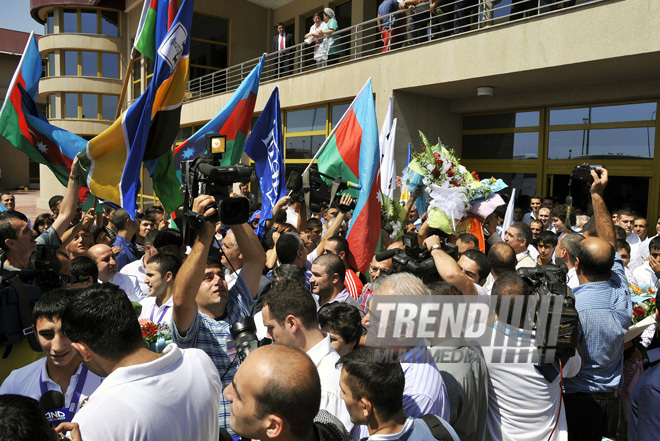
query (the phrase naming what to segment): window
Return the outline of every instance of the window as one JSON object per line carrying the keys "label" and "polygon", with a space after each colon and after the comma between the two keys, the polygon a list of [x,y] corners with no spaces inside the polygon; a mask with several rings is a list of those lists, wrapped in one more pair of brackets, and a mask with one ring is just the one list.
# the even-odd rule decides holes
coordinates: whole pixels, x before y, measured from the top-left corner
{"label": "window", "polygon": [[79,72],[78,71],[78,51],[64,51],[64,75],[69,76],[78,76]]}
{"label": "window", "polygon": [[53,94],[48,96],[48,100],[47,101],[48,107],[47,112],[48,118],[52,118],[53,119],[57,118],[57,114],[56,109],[57,111],[56,100],[56,96],[57,95]]}
{"label": "window", "polygon": [[190,54],[190,61],[189,78],[193,79],[228,67],[229,20],[200,13],[193,13]]}
{"label": "window", "polygon": [[115,95],[102,95],[102,119],[107,120],[115,120],[115,116],[117,107],[118,107],[119,97]]}
{"label": "window", "polygon": [[45,22],[44,29],[45,35],[53,34],[54,32],[54,16],[53,12],[49,12],[46,16],[46,20]]}
{"label": "window", "polygon": [[98,119],[98,94],[81,94],[82,100],[82,113],[81,117],[84,119]]}
{"label": "window", "polygon": [[[112,37],[119,37],[119,16],[118,12],[110,11],[98,11],[90,9],[64,9],[62,15],[61,32],[66,33],[99,34]],[[45,27],[45,33],[48,34],[54,33],[54,21],[52,13],[47,15]]]}
{"label": "window", "polygon": [[[109,78],[119,78],[119,54],[87,51],[64,51],[64,74],[68,76],[102,77]],[[49,54],[49,76],[55,75],[54,70],[54,64],[50,59]]]}
{"label": "window", "polygon": [[343,103],[339,104],[330,104],[318,107],[299,110],[286,111],[284,115],[285,134],[285,158],[288,160],[300,160],[298,162],[308,163],[315,155],[329,134],[331,129],[339,120],[349,105],[349,103]]}
{"label": "window", "polygon": [[109,11],[100,11],[101,19],[101,34],[107,36],[115,37],[119,36],[118,28],[119,20],[119,16],[117,12]]}
{"label": "window", "polygon": [[55,53],[49,53],[47,57],[47,76],[51,77],[56,76],[55,61]]}
{"label": "window", "polygon": [[467,116],[463,117],[462,157],[466,159],[533,159],[538,158],[540,111],[531,111],[527,112],[511,112],[481,115]]}
{"label": "window", "polygon": [[134,60],[133,65],[133,100],[139,97],[142,91],[142,60],[146,58],[141,56]]}
{"label": "window", "polygon": [[78,93],[65,93],[65,117],[74,119],[78,118]]}
{"label": "window", "polygon": [[78,33],[78,26],[77,22],[78,18],[77,10],[73,9],[64,9],[63,11],[62,18],[63,20],[61,29],[63,33]]}
{"label": "window", "polygon": [[655,125],[657,106],[655,102],[559,109],[551,109],[549,113],[548,142],[548,159],[598,158],[616,155],[620,159],[652,159],[654,155]]}
{"label": "window", "polygon": [[82,76],[97,77],[98,75],[98,52],[92,52],[82,51],[81,54],[81,68]]}
{"label": "window", "polygon": [[119,54],[113,53],[101,53],[101,76],[105,78],[114,78],[118,79],[120,74],[119,71]]}
{"label": "window", "polygon": [[97,14],[96,11],[86,10],[81,10],[80,14],[81,18],[81,33],[86,34],[97,34],[98,32]]}

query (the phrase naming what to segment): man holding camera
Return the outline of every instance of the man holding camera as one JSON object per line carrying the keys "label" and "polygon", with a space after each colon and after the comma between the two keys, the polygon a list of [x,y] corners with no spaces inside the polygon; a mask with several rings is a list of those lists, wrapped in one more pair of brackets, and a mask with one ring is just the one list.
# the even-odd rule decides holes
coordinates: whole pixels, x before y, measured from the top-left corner
{"label": "man holding camera", "polygon": [[60,209],[60,215],[56,218],[51,227],[34,240],[36,234],[29,224],[28,218],[20,212],[12,211],[7,211],[0,214],[0,248],[6,255],[6,260],[1,267],[6,271],[18,271],[28,269],[31,255],[37,244],[44,245],[61,245],[61,236],[69,226],[76,213],[78,194],[77,157],[73,162],[67,188]]}
{"label": "man holding camera", "polygon": [[622,375],[624,338],[630,324],[632,308],[623,262],[615,251],[615,235],[613,223],[603,197],[603,192],[608,181],[608,171],[598,166],[597,171],[591,171],[594,181],[590,189],[598,237],[589,237],[580,242],[575,254],[575,269],[580,285],[574,289],[575,306],[579,316],[580,337],[579,344],[583,359],[583,367],[575,377],[566,380],[564,397],[569,435],[569,440],[600,440],[602,436],[615,437],[619,414],[619,398],[617,393]]}
{"label": "man holding camera", "polygon": [[[209,195],[200,195],[194,199],[192,211],[205,216],[206,220],[198,231],[190,253],[178,272],[174,285],[172,334],[174,342],[182,348],[194,347],[204,350],[211,358],[221,378],[223,388],[227,387],[232,381],[238,366],[235,347],[230,334],[230,327],[235,323],[239,323],[248,317],[257,294],[260,278],[265,262],[265,254],[259,240],[250,226],[246,223],[231,226],[245,263],[232,288],[228,290],[223,266],[218,259],[208,259],[209,250],[214,239],[216,223],[208,218],[216,213],[216,209],[208,206],[216,201]],[[230,431],[229,422],[229,401],[222,396],[220,403],[219,416],[220,426]]]}

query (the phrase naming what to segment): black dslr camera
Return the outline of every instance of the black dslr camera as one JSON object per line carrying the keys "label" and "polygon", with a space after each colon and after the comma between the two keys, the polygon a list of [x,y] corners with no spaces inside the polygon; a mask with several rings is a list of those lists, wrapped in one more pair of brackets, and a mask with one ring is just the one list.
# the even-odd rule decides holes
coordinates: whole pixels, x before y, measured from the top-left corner
{"label": "black dslr camera", "polygon": [[[195,235],[194,231],[200,229],[206,221],[211,222],[217,222],[220,218],[226,225],[244,224],[249,218],[249,201],[243,197],[230,197],[231,185],[236,182],[248,181],[252,179],[253,171],[251,167],[241,164],[221,167],[220,162],[225,151],[225,135],[206,134],[206,153],[193,160],[182,162],[182,190],[184,194],[185,220],[183,231],[184,244],[191,246],[194,241]],[[217,214],[208,218],[198,213],[192,212],[194,199],[201,194],[212,195],[216,201],[207,208],[217,208]]]}
{"label": "black dslr camera", "polygon": [[[579,317],[575,305],[575,299],[573,294],[566,284],[566,269],[557,267],[553,265],[543,265],[538,267],[528,268],[519,268],[516,272],[540,298],[544,296],[549,296],[550,302],[546,303],[548,311],[540,311],[537,306],[537,323],[545,323],[545,329],[541,330],[537,328],[537,335],[540,331],[543,336],[543,341],[539,348],[542,354],[546,353],[548,349],[555,349],[555,357],[564,360],[573,356],[578,343],[578,331]],[[548,341],[548,336],[552,334],[551,329],[552,323],[559,322],[556,344]],[[563,298],[559,320],[553,319],[555,304]],[[537,304],[542,306],[542,301]]]}
{"label": "black dslr camera", "polygon": [[[302,202],[306,204],[313,213],[319,213],[331,206],[337,195],[337,193],[350,188],[358,190],[361,189],[361,185],[347,181],[343,181],[338,177],[334,178],[315,169],[309,168],[303,174],[293,171],[291,172],[287,181],[287,188],[290,192],[290,198],[291,202]],[[355,200],[345,209],[350,210],[355,208],[356,201]]]}
{"label": "black dslr camera", "polygon": [[271,340],[267,338],[259,341],[256,334],[256,326],[253,318],[248,316],[245,319],[243,323],[234,323],[230,329],[230,333],[235,346],[236,354],[240,363],[243,363],[248,354],[261,346],[273,344]]}
{"label": "black dslr camera", "polygon": [[[426,284],[441,280],[441,278],[437,271],[434,260],[430,252],[425,245],[419,245],[418,240],[418,233],[414,232],[408,232],[403,235],[402,239],[405,249],[396,249],[384,251],[379,253],[375,256],[377,261],[380,261],[392,258],[395,272],[408,272],[420,278]],[[456,245],[449,243],[446,237],[441,237],[441,248],[455,260],[458,260],[458,251]]]}
{"label": "black dslr camera", "polygon": [[591,174],[591,170],[595,170],[598,166],[594,165],[590,166],[588,163],[583,163],[583,164],[576,166],[573,170],[571,174],[571,178],[579,181],[584,182],[589,186],[594,182],[593,178]]}

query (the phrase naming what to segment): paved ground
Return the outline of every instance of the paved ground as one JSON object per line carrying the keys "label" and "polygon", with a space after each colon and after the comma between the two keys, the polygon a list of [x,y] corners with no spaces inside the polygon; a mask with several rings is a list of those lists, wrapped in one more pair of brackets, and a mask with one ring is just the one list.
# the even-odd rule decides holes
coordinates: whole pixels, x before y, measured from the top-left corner
{"label": "paved ground", "polygon": [[23,213],[27,216],[33,221],[38,215],[47,211],[43,209],[37,208],[37,200],[40,194],[39,190],[33,190],[25,191],[17,190],[13,192],[16,199],[16,210],[17,210]]}

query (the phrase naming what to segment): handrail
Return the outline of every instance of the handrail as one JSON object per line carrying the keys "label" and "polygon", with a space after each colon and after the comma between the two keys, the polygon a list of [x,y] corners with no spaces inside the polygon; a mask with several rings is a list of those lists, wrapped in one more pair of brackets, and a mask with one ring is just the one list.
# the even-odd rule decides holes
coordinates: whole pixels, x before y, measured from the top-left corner
{"label": "handrail", "polygon": [[[342,63],[377,54],[410,48],[418,44],[428,44],[468,32],[479,32],[486,27],[506,25],[522,18],[553,13],[563,10],[578,8],[584,5],[608,0],[576,0],[557,0],[552,5],[544,5],[544,0],[537,0],[534,7],[521,11],[513,8],[521,8],[527,2],[510,5],[492,5],[492,1],[480,0],[477,5],[454,10],[455,5],[460,5],[461,0],[455,0],[438,7],[434,13],[429,12],[429,1],[417,6],[418,12],[400,11],[365,21],[337,31],[332,35],[337,53],[326,62],[317,63],[314,59],[314,44],[300,43],[283,51],[272,52],[267,54],[261,78],[263,82],[324,67],[334,62]],[[184,102],[190,101],[235,90],[257,64],[261,56],[188,81]],[[393,37],[389,39],[389,44],[385,46],[378,20],[388,23],[392,21],[391,25],[385,26]],[[509,14],[503,13],[509,7]]]}

